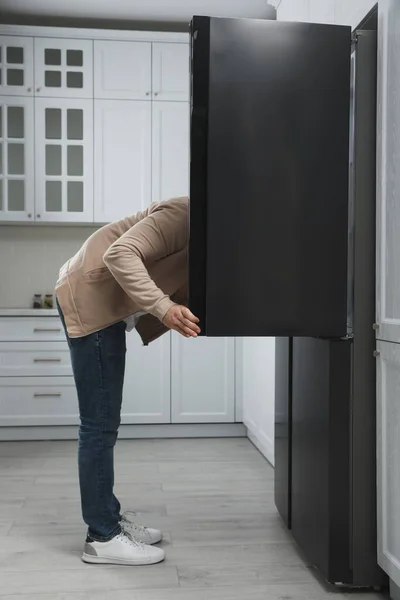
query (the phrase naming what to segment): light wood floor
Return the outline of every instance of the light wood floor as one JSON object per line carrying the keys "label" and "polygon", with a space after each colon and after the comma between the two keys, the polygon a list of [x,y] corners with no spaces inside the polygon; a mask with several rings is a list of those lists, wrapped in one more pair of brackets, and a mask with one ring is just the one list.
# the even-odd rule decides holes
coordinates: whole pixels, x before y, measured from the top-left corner
{"label": "light wood floor", "polygon": [[[273,498],[273,470],[247,439],[208,439],[204,440],[161,440],[119,441],[116,454],[116,491],[125,509],[134,509],[138,514],[137,521],[164,529],[167,560],[163,564],[147,567],[90,566],[79,561],[86,530],[80,516],[76,467],[75,442],[58,442],[0,443],[0,599],[5,600],[303,600],[345,599],[347,595],[324,588],[300,556],[276,513]],[[353,600],[376,600],[383,597],[373,594],[356,593]]]}

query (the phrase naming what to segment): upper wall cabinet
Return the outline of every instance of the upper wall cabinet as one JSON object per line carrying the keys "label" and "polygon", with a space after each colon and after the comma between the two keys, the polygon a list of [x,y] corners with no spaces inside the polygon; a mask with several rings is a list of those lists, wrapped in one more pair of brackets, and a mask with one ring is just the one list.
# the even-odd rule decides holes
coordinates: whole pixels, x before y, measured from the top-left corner
{"label": "upper wall cabinet", "polygon": [[36,221],[60,222],[93,222],[93,100],[40,98],[35,100],[35,157]]}
{"label": "upper wall cabinet", "polygon": [[93,98],[93,42],[90,40],[42,38],[35,38],[35,95],[47,97],[78,98]]}
{"label": "upper wall cabinet", "polygon": [[189,108],[187,103],[171,102],[158,102],[152,104],[152,199],[155,203],[172,197],[185,196],[189,194]]}
{"label": "upper wall cabinet", "polygon": [[33,221],[34,201],[34,178],[33,167],[34,163],[33,108],[34,98],[3,96],[0,100],[0,221]]}
{"label": "upper wall cabinet", "polygon": [[171,43],[153,43],[153,59],[152,80],[153,100],[185,101],[189,101],[189,48],[188,44]]}
{"label": "upper wall cabinet", "polygon": [[151,100],[151,42],[98,41],[94,41],[94,97],[102,99],[114,99]]}
{"label": "upper wall cabinet", "polygon": [[33,38],[26,37],[0,36],[0,95],[25,96],[33,96]]}
{"label": "upper wall cabinet", "polygon": [[150,204],[151,200],[151,102],[119,100],[95,100],[94,127],[95,134],[94,167],[94,186],[95,192],[94,199],[94,222],[103,223],[118,220],[142,210]]}

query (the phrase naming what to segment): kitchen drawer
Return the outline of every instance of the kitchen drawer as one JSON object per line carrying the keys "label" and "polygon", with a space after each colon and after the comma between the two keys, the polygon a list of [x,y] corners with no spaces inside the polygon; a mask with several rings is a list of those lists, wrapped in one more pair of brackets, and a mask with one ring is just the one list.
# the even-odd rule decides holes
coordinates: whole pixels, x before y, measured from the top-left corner
{"label": "kitchen drawer", "polygon": [[70,359],[69,349],[66,341],[62,342],[0,342],[0,377],[43,376],[72,376],[72,369]]}
{"label": "kitchen drawer", "polygon": [[65,334],[59,317],[30,317],[26,318],[22,317],[0,317],[0,342],[7,341],[61,341],[65,340]]}
{"label": "kitchen drawer", "polygon": [[66,425],[73,425],[78,424],[78,403],[73,377],[26,377],[18,379],[14,377],[0,378],[0,426]]}

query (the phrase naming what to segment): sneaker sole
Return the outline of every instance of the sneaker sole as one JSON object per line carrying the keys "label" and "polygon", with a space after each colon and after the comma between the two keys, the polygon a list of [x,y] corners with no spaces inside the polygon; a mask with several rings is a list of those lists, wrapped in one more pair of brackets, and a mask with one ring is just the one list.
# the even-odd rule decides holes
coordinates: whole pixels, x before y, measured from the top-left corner
{"label": "sneaker sole", "polygon": [[133,560],[121,559],[110,557],[105,557],[90,555],[83,553],[82,557],[82,561],[86,563],[95,564],[114,564],[119,565],[140,566],[160,563],[165,560],[165,555],[161,558],[155,558],[157,557],[149,558],[149,557],[141,559]]}

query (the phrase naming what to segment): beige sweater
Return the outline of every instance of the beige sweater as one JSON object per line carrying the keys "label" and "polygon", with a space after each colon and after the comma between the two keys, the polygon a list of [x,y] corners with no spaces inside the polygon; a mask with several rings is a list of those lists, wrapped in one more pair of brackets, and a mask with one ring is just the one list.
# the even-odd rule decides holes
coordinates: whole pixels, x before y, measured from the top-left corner
{"label": "beige sweater", "polygon": [[137,329],[146,345],[167,330],[160,322],[175,302],[186,303],[188,272],[187,258],[188,236],[188,198],[175,198],[165,202],[153,204],[145,211],[106,226],[94,233],[85,243],[75,256],[62,267],[56,287],[56,295],[64,315],[70,337],[81,337],[104,328],[124,319],[138,311],[143,311],[148,314],[140,318]]}

